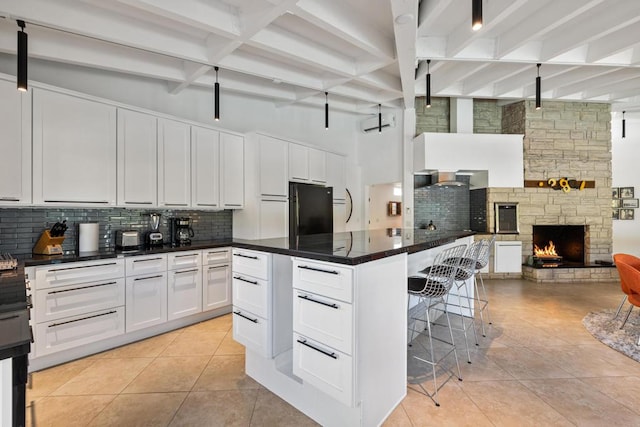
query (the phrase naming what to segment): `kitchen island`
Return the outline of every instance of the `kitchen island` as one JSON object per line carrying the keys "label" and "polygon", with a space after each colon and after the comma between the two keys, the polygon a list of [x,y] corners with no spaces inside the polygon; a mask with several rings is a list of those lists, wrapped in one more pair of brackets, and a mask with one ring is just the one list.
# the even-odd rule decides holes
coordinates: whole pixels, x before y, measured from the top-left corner
{"label": "kitchen island", "polygon": [[249,376],[322,425],[349,426],[380,426],[406,394],[407,277],[428,265],[439,251],[451,245],[471,243],[473,232],[438,232],[422,230],[395,230],[391,229],[252,241],[233,241],[233,324],[234,338],[246,346],[246,371]]}

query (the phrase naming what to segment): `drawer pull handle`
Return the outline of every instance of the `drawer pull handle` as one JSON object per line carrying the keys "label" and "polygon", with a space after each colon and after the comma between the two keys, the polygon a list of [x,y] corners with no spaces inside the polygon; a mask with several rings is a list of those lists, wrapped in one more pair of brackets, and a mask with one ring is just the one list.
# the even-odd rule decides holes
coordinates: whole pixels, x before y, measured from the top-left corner
{"label": "drawer pull handle", "polygon": [[195,257],[199,255],[200,254],[188,254],[186,255],[175,255],[175,258],[192,257]]}
{"label": "drawer pull handle", "polygon": [[234,314],[250,321],[257,324],[258,322],[258,318],[254,319],[241,313],[240,311],[234,311]]}
{"label": "drawer pull handle", "polygon": [[298,298],[311,302],[312,302],[336,309],[340,309],[338,305],[334,303],[329,303],[314,299],[306,295],[298,295]]}
{"label": "drawer pull handle", "polygon": [[313,345],[308,343],[307,340],[303,339],[298,339],[297,342],[314,350],[334,359],[337,359],[338,357],[336,353],[327,351],[323,349],[317,347]]}
{"label": "drawer pull handle", "polygon": [[174,274],[181,274],[188,273],[197,272],[200,270],[198,269],[188,269],[190,270],[175,271]]}
{"label": "drawer pull handle", "polygon": [[223,268],[225,268],[229,266],[226,264],[224,265],[216,266],[212,266],[208,267],[209,270]]}
{"label": "drawer pull handle", "polygon": [[134,281],[150,280],[151,279],[160,278],[164,277],[161,275],[157,275],[153,276],[139,278],[135,278]]}
{"label": "drawer pull handle", "polygon": [[256,281],[252,281],[239,276],[234,276],[234,279],[238,280],[255,285],[259,285],[260,284]]}
{"label": "drawer pull handle", "polygon": [[53,272],[82,269],[88,268],[105,267],[103,266],[118,265],[116,264],[118,263],[114,262],[113,263],[109,263],[94,265],[75,267],[71,267],[55,269],[49,271]]}
{"label": "drawer pull handle", "polygon": [[219,254],[223,253],[225,254],[228,252],[225,250],[221,250],[223,251],[210,251],[206,253],[209,254]]}
{"label": "drawer pull handle", "polygon": [[238,253],[235,253],[232,255],[236,256],[246,258],[257,260],[259,258],[256,256],[251,256]]}
{"label": "drawer pull handle", "polygon": [[156,258],[151,258],[147,259],[133,260],[133,263],[143,262],[147,262],[159,260],[162,260],[162,258],[160,257]]}
{"label": "drawer pull handle", "polygon": [[48,326],[49,328],[54,327],[55,327],[67,324],[81,321],[99,317],[117,313],[116,309],[111,311],[95,315],[85,317],[78,319],[62,322],[52,324]]}
{"label": "drawer pull handle", "polygon": [[125,204],[133,204],[146,205],[150,205],[154,203],[150,201],[125,201]]}
{"label": "drawer pull handle", "polygon": [[104,286],[112,285],[118,283],[114,281],[113,282],[109,282],[101,284],[92,285],[74,288],[69,289],[59,290],[48,292],[49,295],[74,291],[87,289]]}
{"label": "drawer pull handle", "polygon": [[12,201],[16,202],[20,201],[20,199],[12,197],[0,197],[0,200],[5,201]]}
{"label": "drawer pull handle", "polygon": [[9,316],[4,318],[0,318],[0,321],[5,321],[20,317],[20,316],[16,314],[16,315]]}
{"label": "drawer pull handle", "polygon": [[334,270],[326,270],[313,267],[306,266],[304,265],[300,265],[302,266],[298,266],[298,268],[308,270],[319,272],[336,275],[339,275],[339,272]]}

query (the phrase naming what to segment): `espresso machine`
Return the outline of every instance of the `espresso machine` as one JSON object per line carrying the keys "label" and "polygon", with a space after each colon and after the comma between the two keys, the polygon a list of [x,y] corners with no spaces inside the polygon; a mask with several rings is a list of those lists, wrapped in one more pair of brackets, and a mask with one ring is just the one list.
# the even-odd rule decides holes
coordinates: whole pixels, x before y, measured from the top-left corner
{"label": "espresso machine", "polygon": [[191,226],[191,219],[187,217],[179,217],[175,218],[172,218],[170,223],[171,227],[171,242],[172,246],[183,246],[191,244],[191,238],[194,237],[194,232]]}
{"label": "espresso machine", "polygon": [[150,216],[151,224],[152,229],[147,233],[146,240],[147,246],[152,247],[163,246],[163,235],[159,229],[161,214],[157,213],[150,213],[149,216]]}

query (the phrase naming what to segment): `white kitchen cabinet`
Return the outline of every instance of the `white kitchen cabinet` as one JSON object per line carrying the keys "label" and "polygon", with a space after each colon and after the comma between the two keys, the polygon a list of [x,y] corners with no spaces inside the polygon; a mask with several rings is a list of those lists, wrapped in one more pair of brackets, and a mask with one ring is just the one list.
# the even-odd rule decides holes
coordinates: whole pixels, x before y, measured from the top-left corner
{"label": "white kitchen cabinet", "polygon": [[76,204],[98,206],[116,205],[116,107],[70,95],[34,88],[33,93],[33,199],[35,204]]}
{"label": "white kitchen cabinet", "polygon": [[217,308],[229,306],[232,302],[231,277],[230,249],[219,248],[217,249],[204,250],[202,253],[203,259],[203,272],[202,307],[203,311],[212,310]]}
{"label": "white kitchen cabinet", "polygon": [[220,133],[220,155],[221,161],[220,165],[221,171],[221,204],[224,209],[239,209],[244,207],[244,137],[225,133]]}
{"label": "white kitchen cabinet", "polygon": [[158,118],[158,205],[166,207],[189,207],[191,202],[191,168],[190,137],[190,126],[184,123],[162,118]]}
{"label": "white kitchen cabinet", "polygon": [[496,241],[494,245],[494,273],[521,273],[522,269],[522,241]]}
{"label": "white kitchen cabinet", "polygon": [[309,159],[308,152],[309,148],[298,144],[290,143],[288,152],[289,158],[289,180],[299,182],[309,182]]}
{"label": "white kitchen cabinet", "polygon": [[289,143],[286,141],[262,135],[259,136],[259,183],[261,196],[267,196],[272,197],[277,196],[286,198],[288,195],[288,159]]}
{"label": "white kitchen cabinet", "polygon": [[333,198],[334,202],[344,202],[346,198],[346,183],[345,158],[340,155],[332,153],[326,153],[326,176],[327,180],[326,185],[333,188]]}
{"label": "white kitchen cabinet", "polygon": [[193,126],[191,128],[191,138],[192,192],[191,199],[193,207],[212,208],[220,208],[220,132],[210,129]]}
{"label": "white kitchen cabinet", "polygon": [[170,270],[168,273],[168,293],[167,298],[168,320],[171,320],[202,312],[202,279],[201,268],[187,268],[185,269]]}
{"label": "white kitchen cabinet", "polygon": [[346,220],[347,214],[346,209],[346,205],[343,201],[342,203],[333,203],[333,229],[334,233],[346,232]]}
{"label": "white kitchen cabinet", "polygon": [[309,148],[308,154],[309,158],[309,181],[314,184],[325,184],[327,180],[326,169],[326,152],[313,148]]}
{"label": "white kitchen cabinet", "polygon": [[288,237],[288,216],[289,204],[287,198],[277,198],[264,198],[260,200],[260,216],[259,223],[260,237],[261,239],[270,238]]}
{"label": "white kitchen cabinet", "polygon": [[0,205],[19,205],[31,203],[31,184],[32,180],[31,169],[31,92],[25,93],[16,90],[15,82],[0,80],[0,127],[4,135],[0,139],[0,149],[3,161],[0,171]]}
{"label": "white kitchen cabinet", "polygon": [[117,109],[117,202],[118,206],[137,207],[148,207],[157,206],[157,117],[125,109]]}
{"label": "white kitchen cabinet", "polygon": [[167,271],[145,275],[126,277],[126,333],[152,326],[161,324],[167,321]]}

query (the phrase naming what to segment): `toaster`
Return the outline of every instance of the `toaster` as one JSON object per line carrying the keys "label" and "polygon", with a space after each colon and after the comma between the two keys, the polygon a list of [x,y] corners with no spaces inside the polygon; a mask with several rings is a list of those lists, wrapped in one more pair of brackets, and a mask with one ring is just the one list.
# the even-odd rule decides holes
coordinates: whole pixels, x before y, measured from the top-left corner
{"label": "toaster", "polygon": [[134,249],[139,249],[141,246],[141,239],[139,231],[135,230],[117,230],[116,233],[115,246],[119,249],[129,250]]}

